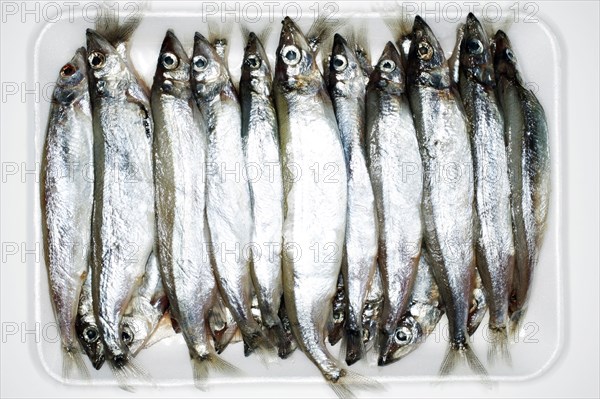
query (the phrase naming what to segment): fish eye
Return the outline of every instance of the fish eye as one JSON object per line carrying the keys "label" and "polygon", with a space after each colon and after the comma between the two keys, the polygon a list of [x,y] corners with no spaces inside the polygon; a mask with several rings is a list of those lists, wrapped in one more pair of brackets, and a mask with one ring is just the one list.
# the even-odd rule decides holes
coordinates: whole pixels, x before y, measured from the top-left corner
{"label": "fish eye", "polygon": [[162,64],[165,69],[170,70],[174,69],[177,67],[179,62],[178,59],[174,54],[170,53],[166,53],[162,54],[161,59]]}
{"label": "fish eye", "polygon": [[395,70],[396,66],[395,62],[391,60],[384,60],[380,62],[379,67],[381,70],[381,71],[389,73],[389,72],[393,72]]}
{"label": "fish eye", "polygon": [[505,52],[506,56],[510,62],[516,63],[517,60],[516,57],[510,48],[507,48]]}
{"label": "fish eye", "polygon": [[425,42],[422,42],[418,44],[417,51],[417,55],[419,59],[427,61],[431,59],[433,55],[433,49],[429,43]]}
{"label": "fish eye", "polygon": [[295,65],[299,63],[301,59],[301,54],[298,48],[290,45],[291,46],[285,46],[281,51],[282,58],[285,63],[289,65]]}
{"label": "fish eye", "polygon": [[467,41],[466,45],[467,49],[468,52],[473,55],[477,55],[483,53],[484,48],[482,43],[480,40],[476,39],[472,39]]}
{"label": "fish eye", "polygon": [[99,337],[99,333],[97,328],[93,326],[89,326],[85,328],[83,332],[83,336],[84,340],[88,343],[93,343],[97,341]]}
{"label": "fish eye", "polygon": [[96,51],[91,53],[88,57],[88,61],[90,65],[93,69],[97,69],[102,68],[105,64],[105,56],[103,53],[97,52]]}
{"label": "fish eye", "polygon": [[72,76],[77,70],[77,69],[73,64],[69,63],[68,63],[62,67],[60,71],[60,73],[61,77],[66,78]]}
{"label": "fish eye", "polygon": [[201,55],[197,55],[199,56],[194,57],[192,63],[193,63],[193,67],[195,71],[202,71],[207,67],[208,63],[207,59],[203,56]]}
{"label": "fish eye", "polygon": [[408,327],[404,326],[398,329],[397,329],[395,333],[394,338],[395,343],[402,346],[408,344],[412,338],[412,333],[411,331]]}
{"label": "fish eye", "polygon": [[336,323],[340,322],[344,319],[344,315],[343,312],[334,312],[333,317],[333,318]]}
{"label": "fish eye", "polygon": [[337,71],[342,71],[346,69],[348,63],[346,58],[344,55],[338,54],[339,55],[335,55],[332,61],[333,68]]}
{"label": "fish eye", "polygon": [[261,62],[258,56],[254,55],[249,55],[246,59],[246,64],[252,69],[257,69],[260,67],[261,63]]}
{"label": "fish eye", "polygon": [[121,338],[123,342],[127,345],[131,344],[132,343],[134,338],[134,334],[129,325],[125,324],[122,329]]}

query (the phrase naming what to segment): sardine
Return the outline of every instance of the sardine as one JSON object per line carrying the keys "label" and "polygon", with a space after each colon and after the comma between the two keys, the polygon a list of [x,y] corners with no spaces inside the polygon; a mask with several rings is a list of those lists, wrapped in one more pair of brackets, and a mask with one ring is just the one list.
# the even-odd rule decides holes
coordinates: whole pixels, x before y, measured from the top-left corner
{"label": "sardine", "polygon": [[283,186],[279,147],[279,135],[275,109],[272,97],[272,76],[270,64],[260,39],[251,31],[248,36],[243,58],[239,92],[241,107],[243,147],[246,159],[246,166],[253,220],[252,241],[252,262],[251,269],[254,286],[261,314],[261,322],[277,344],[279,356],[285,359],[291,352],[291,346],[278,315],[282,300],[283,293],[281,259],[283,216]]}
{"label": "sardine", "polygon": [[154,192],[152,156],[153,125],[147,89],[127,59],[122,58],[123,49],[137,25],[129,23],[120,26],[118,20],[109,20],[103,26],[103,32],[111,41],[92,29],[87,29],[87,46],[94,131],[94,154],[95,172],[93,229],[93,272],[92,287],[94,308],[106,349],[106,357],[120,385],[125,389],[129,389],[128,380],[148,377],[144,370],[132,361],[130,351],[121,338],[120,322],[129,301],[142,280],[148,262],[154,256],[155,232]]}
{"label": "sardine", "polygon": [[88,83],[85,49],[80,48],[68,63],[61,68],[53,93],[43,153],[41,177],[41,202],[45,260],[48,276],[50,295],[60,334],[63,361],[62,372],[63,378],[73,378],[75,372],[86,378],[90,376],[81,355],[75,325],[81,290],[87,275],[90,257],[91,224],[93,201],[93,175],[85,173],[93,163],[93,144],[92,119]]}
{"label": "sardine", "polygon": [[516,65],[517,61],[508,38],[504,32],[498,31],[494,39],[494,68],[496,77],[498,98],[503,112],[508,164],[508,172],[510,184],[513,230],[515,245],[515,270],[509,302],[511,330],[518,333],[527,307],[533,273],[536,267],[545,232],[551,190],[550,175],[549,133],[544,109],[533,92],[525,87]]}
{"label": "sardine", "polygon": [[353,382],[349,371],[343,368],[325,346],[325,338],[328,322],[332,316],[332,303],[340,271],[345,229],[347,198],[347,179],[343,149],[331,102],[313,52],[305,36],[290,18],[285,17],[276,54],[274,93],[280,130],[282,160],[284,171],[284,188],[283,273],[285,305],[297,343],[303,351],[319,369],[333,390],[340,396],[352,395],[348,383]]}
{"label": "sardine", "polygon": [[424,242],[427,249],[427,257],[444,302],[449,323],[450,345],[440,370],[441,375],[449,374],[458,359],[466,359],[473,371],[484,376],[486,371],[468,345],[467,325],[475,270],[474,233],[474,198],[472,176],[472,159],[466,119],[459,95],[451,83],[450,71],[442,48],[430,28],[421,17],[417,16],[414,22],[409,53],[407,60],[407,80],[409,100],[413,114],[422,157],[424,182],[423,189]]}
{"label": "sardine", "polygon": [[92,284],[92,274],[90,271],[86,278],[80,294],[79,302],[75,324],[76,333],[80,344],[83,348],[95,369],[99,370],[104,363],[105,359],[104,351],[105,352],[103,340],[101,338],[97,321],[95,316],[93,307]]}
{"label": "sardine", "polygon": [[469,12],[460,44],[458,83],[467,118],[473,158],[476,214],[475,246],[477,267],[482,280],[490,313],[489,328],[491,341],[488,353],[489,360],[493,362],[498,355],[509,361],[510,357],[507,332],[508,318],[508,303],[514,266],[514,252],[510,200],[510,193],[504,137],[503,119],[494,94],[495,82],[492,56],[488,45],[489,40],[485,31],[475,16]]}
{"label": "sardine", "polygon": [[[344,151],[347,177],[347,207],[346,228],[342,262],[343,280],[347,302],[345,318],[345,358],[347,364],[351,365],[362,358],[364,354],[362,323],[362,315],[369,286],[375,270],[378,244],[378,229],[374,195],[367,165],[365,146],[365,94],[366,88],[364,75],[359,61],[354,51],[341,35],[335,34],[329,69],[328,87],[334,109]],[[415,138],[415,150],[418,151]]]}
{"label": "sardine", "polygon": [[130,352],[135,357],[142,348],[147,348],[151,338],[161,324],[160,324],[169,305],[168,298],[163,286],[158,263],[156,257],[151,257],[146,266],[146,270],[142,281],[137,290],[133,295],[123,315],[121,322],[121,337],[123,341],[128,347]]}
{"label": "sardine", "polygon": [[232,314],[243,336],[246,356],[259,348],[265,356],[271,351],[272,346],[251,314],[252,284],[249,258],[246,253],[251,242],[253,226],[249,185],[241,169],[245,167],[242,138],[242,120],[240,104],[227,67],[222,46],[216,47],[199,33],[195,34],[192,63],[192,91],[199,110],[207,127],[208,142],[206,188],[206,210],[215,262],[213,267],[219,289],[223,299]]}
{"label": "sardine", "polygon": [[366,102],[366,128],[368,140],[369,169],[375,195],[379,228],[379,246],[378,263],[382,278],[385,298],[378,339],[379,351],[378,364],[382,366],[393,360],[391,356],[394,344],[396,327],[407,308],[418,265],[423,231],[422,225],[421,206],[423,179],[419,149],[414,124],[405,90],[405,75],[401,62],[400,55],[392,42],[388,42],[369,80]]}
{"label": "sardine", "polygon": [[217,356],[208,336],[207,318],[215,296],[216,283],[207,246],[209,234],[205,217],[206,185],[205,164],[207,157],[207,146],[206,129],[193,100],[190,78],[191,63],[189,58],[173,31],[168,30],[162,44],[152,88],[152,107],[156,130],[154,145],[156,200],[157,223],[161,274],[171,306],[172,316],[177,322],[187,344],[193,370],[194,383],[198,389],[205,389],[208,376],[213,369],[226,370],[233,367]]}

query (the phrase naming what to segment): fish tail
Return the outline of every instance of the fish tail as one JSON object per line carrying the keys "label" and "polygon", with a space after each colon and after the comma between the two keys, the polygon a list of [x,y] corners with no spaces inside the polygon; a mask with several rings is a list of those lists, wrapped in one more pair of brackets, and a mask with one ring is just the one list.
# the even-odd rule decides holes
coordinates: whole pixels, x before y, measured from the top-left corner
{"label": "fish tail", "polygon": [[149,373],[130,356],[120,356],[116,359],[112,359],[108,362],[111,370],[121,389],[130,392],[134,392],[134,387],[131,382],[151,385],[155,385]]}
{"label": "fish tail", "polygon": [[480,377],[483,382],[488,383],[488,374],[485,368],[469,345],[465,344],[461,345],[458,347],[451,344],[448,349],[439,371],[440,378],[441,377],[449,376],[459,363],[466,363],[473,372]]}
{"label": "fish tail", "polygon": [[508,333],[506,327],[498,328],[493,327],[489,329],[490,344],[488,348],[488,353],[487,357],[490,364],[494,365],[497,359],[503,359],[506,364],[510,366],[512,363],[509,346]]}
{"label": "fish tail", "polygon": [[244,352],[245,356],[248,356],[252,353],[256,353],[263,364],[268,367],[270,364],[277,363],[277,352],[274,346],[264,333],[260,329],[250,334],[243,334],[244,348]]}
{"label": "fish tail", "polygon": [[87,380],[91,377],[81,354],[76,348],[62,346],[62,375],[65,380],[72,379],[78,375],[84,379]]}
{"label": "fish tail", "polygon": [[331,41],[333,37],[333,33],[340,30],[344,23],[339,19],[331,18],[332,14],[320,13],[318,17],[313,22],[306,35],[309,45],[313,52],[317,53],[323,46],[328,49],[331,47],[329,41]]}
{"label": "fish tail", "polygon": [[365,352],[365,348],[363,340],[361,331],[358,329],[346,329],[341,347],[340,356],[341,358],[343,353],[345,360],[347,365],[351,365],[363,358]]}
{"label": "fish tail", "polygon": [[267,329],[267,336],[270,342],[277,342],[278,352],[278,356],[282,359],[288,358],[293,351],[293,346],[291,338],[287,333],[283,327],[283,326],[280,322],[272,326]]}
{"label": "fish tail", "polygon": [[523,326],[525,309],[523,308],[516,311],[511,314],[509,323],[510,335],[516,340],[518,340],[518,337]]}
{"label": "fish tail", "polygon": [[382,390],[383,386],[379,382],[352,371],[346,369],[342,369],[339,378],[336,380],[328,380],[328,384],[330,387],[336,394],[340,398],[355,398],[354,390]]}
{"label": "fish tail", "polygon": [[115,10],[111,10],[106,2],[101,2],[100,11],[100,17],[96,20],[95,29],[102,36],[115,47],[121,44],[128,43],[130,40],[134,32],[141,23],[143,12],[146,7],[146,3],[132,3],[137,8],[122,22],[119,21],[119,13]]}
{"label": "fish tail", "polygon": [[192,364],[194,384],[197,389],[204,391],[208,388],[208,378],[211,372],[214,371],[223,374],[232,376],[241,375],[241,370],[221,358],[217,354],[210,353],[204,356],[196,356],[192,355],[190,358]]}
{"label": "fish tail", "polygon": [[221,19],[213,20],[215,19],[208,19],[208,39],[210,43],[214,46],[215,50],[226,64],[228,57],[227,57],[230,46],[229,47],[229,42],[230,36],[232,29],[232,20],[228,19],[225,21],[221,21]]}

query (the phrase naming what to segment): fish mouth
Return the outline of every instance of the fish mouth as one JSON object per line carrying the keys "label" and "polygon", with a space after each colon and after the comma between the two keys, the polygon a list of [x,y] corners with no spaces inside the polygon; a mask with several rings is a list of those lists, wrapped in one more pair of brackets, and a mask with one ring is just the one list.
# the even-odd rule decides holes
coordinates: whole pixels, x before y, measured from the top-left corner
{"label": "fish mouth", "polygon": [[279,47],[280,49],[285,46],[291,45],[295,45],[299,48],[305,50],[310,48],[307,41],[302,32],[296,23],[287,15],[282,22],[282,28],[280,36]]}
{"label": "fish mouth", "polygon": [[100,355],[94,359],[92,363],[94,368],[97,370],[100,370],[103,365],[105,361],[105,359],[104,355]]}
{"label": "fish mouth", "polygon": [[93,51],[100,51],[106,53],[114,51],[114,47],[99,33],[92,29],[86,29],[87,52],[90,53]]}
{"label": "fish mouth", "polygon": [[189,58],[182,45],[180,41],[177,37],[172,29],[169,29],[166,34],[161,47],[161,54],[170,53],[174,54],[181,60],[186,63],[189,63]]}

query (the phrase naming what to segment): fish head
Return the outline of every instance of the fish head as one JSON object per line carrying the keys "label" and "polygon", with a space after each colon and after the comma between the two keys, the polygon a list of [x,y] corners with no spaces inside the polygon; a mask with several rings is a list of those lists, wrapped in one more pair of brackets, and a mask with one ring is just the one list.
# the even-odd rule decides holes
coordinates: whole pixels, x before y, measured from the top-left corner
{"label": "fish head", "polygon": [[120,334],[122,342],[128,347],[130,353],[131,353],[135,356],[144,345],[144,344],[153,331],[155,326],[153,326],[149,319],[140,314],[139,315],[134,313],[123,317],[120,326]]}
{"label": "fish head", "polygon": [[78,314],[75,324],[75,328],[78,339],[85,352],[92,363],[94,368],[98,370],[101,368],[105,360],[105,351],[104,344],[97,324],[93,314],[80,317]]}
{"label": "fish head", "polygon": [[200,98],[207,99],[211,99],[220,93],[230,80],[228,71],[224,60],[210,41],[197,31],[194,40],[194,46],[191,64],[192,87],[194,91]]}
{"label": "fish head", "polygon": [[467,330],[469,335],[473,335],[479,326],[483,319],[488,309],[486,298],[482,288],[478,287],[473,290],[471,301],[471,306],[469,310]]}
{"label": "fish head", "polygon": [[287,90],[296,90],[308,92],[317,91],[322,85],[322,77],[317,65],[315,54],[312,50],[305,36],[291,18],[287,17],[281,22],[283,23],[278,47],[276,51],[276,57],[275,78],[281,87]]}
{"label": "fish head", "polygon": [[378,365],[382,366],[396,362],[413,351],[421,344],[423,335],[421,326],[412,315],[408,314],[401,319],[392,334],[388,334],[380,330],[379,345],[379,352]]}
{"label": "fish head", "polygon": [[110,42],[97,32],[91,29],[87,29],[86,33],[87,43],[87,56],[89,75],[94,85],[91,89],[91,93],[96,94],[106,94],[110,87],[114,87],[114,91],[118,91],[120,83],[128,80],[122,78],[129,73],[127,65],[117,50]]}
{"label": "fish head", "polygon": [[189,88],[190,70],[190,60],[181,43],[172,30],[168,30],[163,41],[158,59],[157,66],[154,78],[154,88],[163,93],[175,95]]}
{"label": "fish head", "polygon": [[433,32],[424,20],[420,16],[416,16],[414,21],[413,28],[411,35],[410,46],[407,58],[407,79],[409,84],[433,87],[437,89],[442,89],[450,87],[451,80],[448,65],[442,47]]}
{"label": "fish head", "polygon": [[487,34],[478,20],[472,13],[469,13],[464,27],[462,40],[460,44],[460,66],[469,79],[474,79],[480,84],[488,88],[493,88],[495,85],[495,79],[493,67],[493,61],[489,45],[489,40]]}
{"label": "fish head", "polygon": [[331,55],[329,61],[329,69],[328,78],[330,87],[334,89],[330,91],[338,96],[348,97],[355,93],[358,95],[364,91],[364,77],[360,62],[354,50],[349,46],[347,42],[339,33],[334,34],[334,42]]}
{"label": "fish head", "polygon": [[517,59],[513,51],[510,40],[509,40],[507,35],[502,30],[498,30],[494,37],[492,45],[494,70],[495,70],[496,80],[503,76],[510,80],[516,79],[518,77],[517,66]]}
{"label": "fish head", "polygon": [[88,92],[87,65],[86,56],[86,49],[82,47],[78,49],[72,59],[61,68],[53,95],[53,100],[61,103],[70,104],[74,103],[85,94],[89,93]]}
{"label": "fish head", "polygon": [[388,42],[385,46],[383,51],[373,71],[369,80],[369,87],[397,94],[402,94],[405,90],[405,73],[402,64],[400,55],[396,48],[392,42]]}
{"label": "fish head", "polygon": [[242,65],[241,84],[248,84],[251,89],[259,93],[269,94],[272,81],[270,62],[262,43],[255,32],[249,33],[247,44],[246,43]]}

